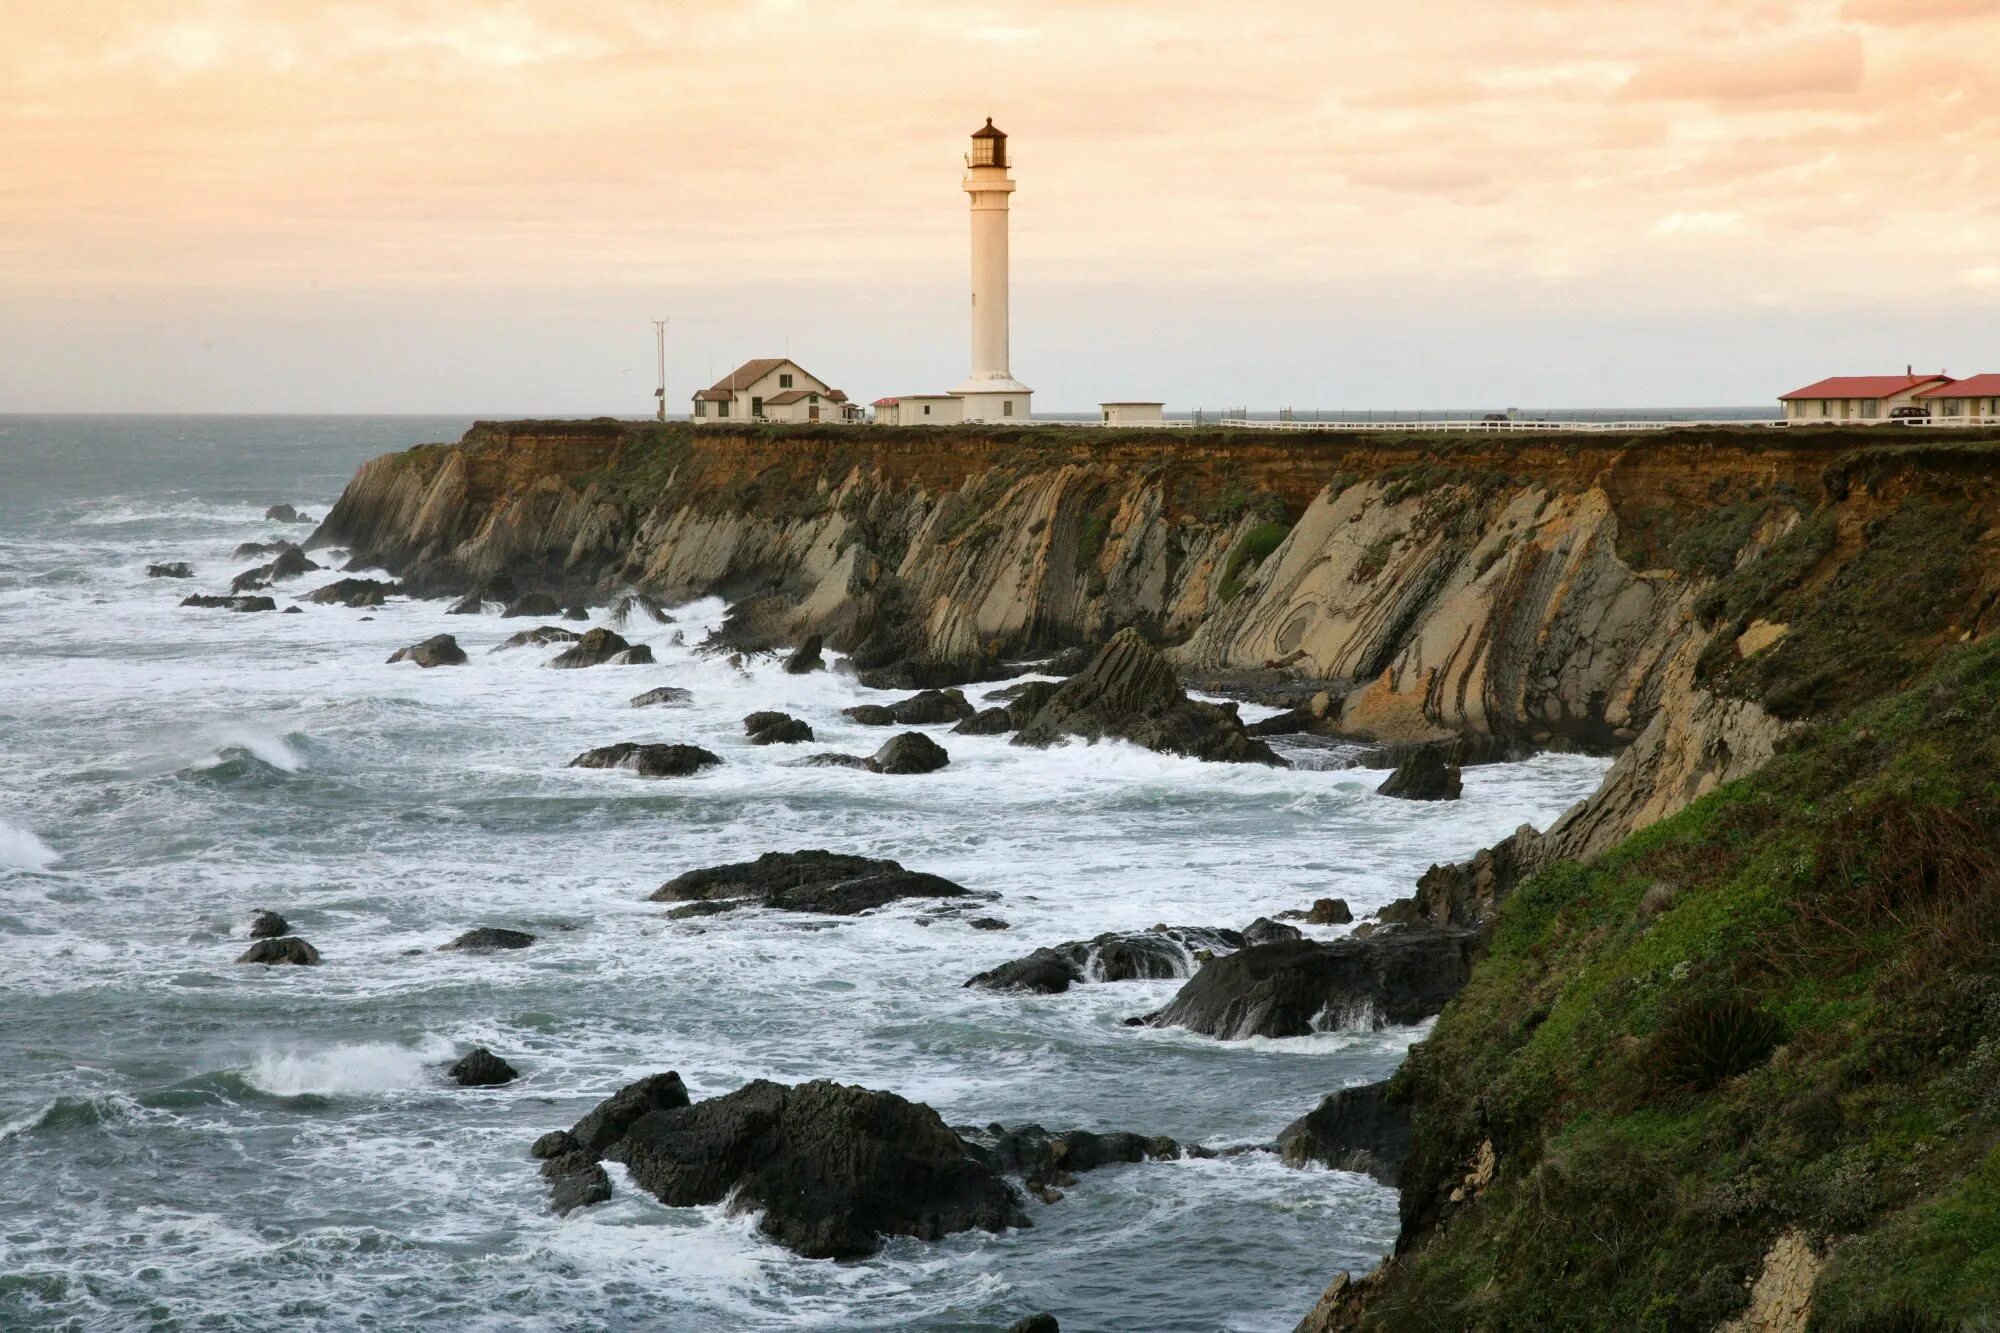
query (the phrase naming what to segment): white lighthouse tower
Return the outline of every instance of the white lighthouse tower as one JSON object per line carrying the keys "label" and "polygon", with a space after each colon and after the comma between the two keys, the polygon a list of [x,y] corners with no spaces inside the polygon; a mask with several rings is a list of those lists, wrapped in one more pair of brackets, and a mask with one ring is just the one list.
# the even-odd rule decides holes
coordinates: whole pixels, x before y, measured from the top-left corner
{"label": "white lighthouse tower", "polygon": [[971,369],[967,379],[950,392],[963,401],[963,420],[970,422],[1028,421],[1032,391],[1012,377],[1009,362],[1009,310],[1008,221],[1009,197],[1017,186],[1009,174],[1006,135],[994,126],[989,116],[984,126],[973,133],[962,186],[969,196],[971,212]]}

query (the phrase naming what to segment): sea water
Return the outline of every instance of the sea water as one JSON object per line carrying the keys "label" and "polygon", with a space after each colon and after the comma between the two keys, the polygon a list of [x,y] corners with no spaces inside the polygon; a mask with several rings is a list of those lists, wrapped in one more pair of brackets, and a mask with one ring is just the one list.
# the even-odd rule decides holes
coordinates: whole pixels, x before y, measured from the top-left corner
{"label": "sea water", "polygon": [[[1527,821],[1543,825],[1599,782],[1603,761],[1566,755],[1467,770],[1463,801],[1413,804],[1373,795],[1380,771],[1201,764],[1116,743],[1032,750],[926,727],[952,754],[945,771],[907,778],[790,764],[820,750],[870,753],[889,733],[843,719],[842,707],[887,698],[837,671],[798,677],[693,653],[724,607],[711,599],[623,628],[658,664],[550,671],[558,647],[489,651],[528,621],[445,615],[442,600],[248,614],[179,608],[181,596],[226,589],[237,544],[310,532],[261,517],[278,500],[320,517],[360,461],[408,443],[456,438],[466,423],[442,418],[0,418],[0,1326],[12,1328],[997,1329],[1037,1309],[1078,1330],[1287,1330],[1339,1270],[1370,1268],[1394,1242],[1396,1196],[1359,1174],[1286,1167],[1266,1152],[1110,1167],[1080,1177],[1058,1204],[1027,1203],[1032,1229],[889,1243],[872,1259],[840,1263],[799,1259],[723,1208],[665,1208],[615,1175],[612,1202],[558,1219],[526,1148],[632,1079],[674,1068],[700,1098],[758,1079],[851,1081],[931,1104],[951,1123],[1136,1130],[1220,1149],[1263,1144],[1331,1090],[1388,1075],[1420,1028],[1234,1042],[1121,1024],[1166,1002],[1178,981],[1086,985],[1046,998],[963,989],[965,978],[1038,946],[1156,924],[1231,926],[1335,896],[1363,913],[1407,892],[1427,865],[1468,855]],[[891,858],[993,897],[962,916],[918,900],[852,919],[747,912],[675,922],[647,894],[690,868],[810,846]],[[695,742],[723,757],[721,767],[671,781],[565,767],[582,750],[623,740]],[[325,958],[317,968],[237,966],[250,911],[277,909]],[[523,1073],[502,1089],[460,1089],[442,1076],[452,1058],[482,1043]],[[780,708],[812,724],[815,744],[750,747],[741,717]],[[436,632],[456,633],[471,661],[430,671],[384,659]],[[467,928],[528,930],[532,948],[488,955],[437,951]],[[634,710],[630,697],[667,683],[692,691],[691,706]],[[331,568],[273,590],[282,608],[339,573]],[[194,564],[195,580],[148,579],[147,563]],[[969,928],[982,913],[1011,923],[1004,933]]]}

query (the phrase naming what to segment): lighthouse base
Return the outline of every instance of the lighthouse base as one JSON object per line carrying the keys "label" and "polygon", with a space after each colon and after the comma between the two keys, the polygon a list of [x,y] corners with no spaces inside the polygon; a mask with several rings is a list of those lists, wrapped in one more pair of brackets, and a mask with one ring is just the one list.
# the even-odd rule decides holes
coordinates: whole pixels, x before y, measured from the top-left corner
{"label": "lighthouse base", "polygon": [[1012,422],[1025,423],[1031,419],[1032,390],[1008,376],[970,378],[949,392],[963,403],[963,420],[968,423],[1001,424]]}

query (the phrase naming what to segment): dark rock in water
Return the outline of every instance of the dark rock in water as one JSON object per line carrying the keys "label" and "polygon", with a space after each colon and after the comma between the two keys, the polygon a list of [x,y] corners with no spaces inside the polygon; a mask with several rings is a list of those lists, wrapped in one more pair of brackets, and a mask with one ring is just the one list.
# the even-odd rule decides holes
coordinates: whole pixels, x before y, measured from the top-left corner
{"label": "dark rock in water", "polygon": [[1448,763],[1442,748],[1428,748],[1419,752],[1397,768],[1377,789],[1377,794],[1411,800],[1435,801],[1460,799],[1462,788],[1461,771],[1457,765]]}
{"label": "dark rock in water", "polygon": [[448,1076],[461,1086],[476,1087],[504,1085],[518,1078],[518,1072],[505,1061],[481,1045],[475,1048],[455,1063],[448,1072]]}
{"label": "dark rock in water", "polygon": [[784,660],[783,669],[787,674],[799,675],[825,669],[822,636],[813,633]]}
{"label": "dark rock in water", "polygon": [[1024,1317],[1009,1326],[1005,1333],[1060,1333],[1060,1327],[1056,1318],[1048,1312],[1039,1312]]}
{"label": "dark rock in water", "polygon": [[1028,683],[1006,706],[1014,730],[1018,730],[1029,722],[1060,688],[1060,683],[1047,681],[1034,681]]}
{"label": "dark rock in water", "polygon": [[555,1130],[544,1134],[538,1138],[531,1147],[530,1153],[533,1158],[543,1160],[564,1155],[577,1150],[579,1146],[573,1135],[568,1130]]}
{"label": "dark rock in water", "polygon": [[803,743],[815,740],[810,724],[780,712],[758,712],[747,716],[744,720],[745,730],[751,744],[760,745]]}
{"label": "dark rock in water", "polygon": [[732,902],[784,910],[851,916],[899,899],[915,897],[954,898],[969,896],[967,889],[938,876],[907,870],[897,862],[818,850],[786,853],[768,852],[755,860],[689,871],[667,882],[649,896],[653,902]]}
{"label": "dark rock in water", "polygon": [[669,1111],[689,1107],[691,1100],[683,1082],[676,1071],[646,1077],[625,1087],[599,1104],[574,1124],[567,1136],[574,1150],[596,1157],[624,1137],[633,1124],[646,1115],[659,1111]]}
{"label": "dark rock in water", "polygon": [[387,596],[402,592],[401,584],[361,578],[343,578],[316,590],[306,596],[305,600],[315,604],[338,604],[357,608],[383,605]]}
{"label": "dark rock in water", "polygon": [[630,706],[637,708],[690,703],[693,699],[690,691],[681,687],[663,686],[654,688],[634,697],[630,700]]}
{"label": "dark rock in water", "polygon": [[1316,899],[1304,918],[1309,924],[1322,925],[1336,925],[1352,923],[1353,918],[1352,912],[1344,899],[1321,898]]}
{"label": "dark rock in water", "polygon": [[1301,932],[1295,927],[1277,922],[1265,917],[1259,917],[1244,928],[1243,937],[1246,946],[1298,939],[1302,937]]}
{"label": "dark rock in water", "polygon": [[1324,1098],[1316,1108],[1281,1130],[1277,1142],[1284,1162],[1296,1166],[1315,1161],[1336,1169],[1366,1173],[1384,1185],[1395,1187],[1411,1150],[1411,1109],[1408,1103],[1390,1099],[1390,1083],[1386,1081],[1342,1089]]}
{"label": "dark rock in water", "polygon": [[399,650],[388,659],[389,664],[410,660],[421,668],[427,668],[463,664],[467,662],[467,655],[451,634],[439,634]]}
{"label": "dark rock in water", "polygon": [[1197,969],[1197,951],[1223,955],[1245,947],[1245,935],[1231,930],[1158,926],[1140,933],[1105,933],[1087,941],[1074,941],[1041,949],[970,978],[965,987],[1049,994],[1064,992],[1073,984],[1192,976]]}
{"label": "dark rock in water", "polygon": [[1015,724],[1008,708],[994,707],[982,710],[974,715],[959,722],[952,730],[952,734],[980,736],[1000,735],[1015,729]]}
{"label": "dark rock in water", "polygon": [[775,650],[787,635],[786,625],[792,615],[792,606],[787,599],[773,594],[748,598],[729,607],[722,625],[708,634],[695,650],[703,655],[756,654]]}
{"label": "dark rock in water", "polygon": [[668,911],[665,915],[672,920],[678,920],[724,914],[736,910],[744,904],[736,901],[721,900],[719,901],[702,901],[683,904]]}
{"label": "dark rock in water", "polygon": [[264,517],[267,521],[292,522],[311,522],[310,518],[300,514],[290,503],[280,503],[267,508]]}
{"label": "dark rock in water", "polygon": [[896,723],[903,725],[920,725],[962,721],[975,715],[977,711],[958,689],[925,690],[888,706]]}
{"label": "dark rock in water", "polygon": [[252,914],[248,929],[249,938],[260,939],[281,937],[290,934],[291,928],[287,920],[279,913],[266,909],[260,909]]}
{"label": "dark rock in water", "polygon": [[1261,737],[1310,733],[1317,727],[1319,720],[1303,707],[1290,709],[1246,725],[1246,734],[1256,737]]}
{"label": "dark rock in water", "polygon": [[542,1174],[550,1183],[550,1207],[559,1214],[565,1215],[574,1210],[609,1201],[613,1192],[608,1172],[597,1162],[573,1154],[567,1157],[552,1159],[543,1165]]}
{"label": "dark rock in water", "polygon": [[477,592],[467,594],[447,609],[446,614],[463,615],[476,615],[484,613],[484,604]]}
{"label": "dark rock in water", "polygon": [[653,599],[641,593],[630,593],[618,598],[607,611],[606,620],[608,624],[621,628],[635,621],[646,622],[661,625],[674,623],[674,617],[670,614]]}
{"label": "dark rock in water", "polygon": [[[1032,1188],[1108,1165],[1181,1158],[1183,1149],[1173,1138],[1124,1132],[1099,1133],[1078,1129],[1053,1133],[1030,1123],[1010,1129],[995,1125],[982,1130],[959,1130],[973,1151],[1005,1174],[1018,1175]],[[1197,1155],[1208,1155],[1205,1150],[1195,1149]]]}
{"label": "dark rock in water", "polygon": [[1464,985],[1477,947],[1478,933],[1467,929],[1380,929],[1364,939],[1351,937],[1327,943],[1308,940],[1285,941],[1249,947],[1215,960],[1195,974],[1166,1007],[1142,1019],[1151,1026],[1179,1026],[1231,1041],[1253,1036],[1293,1037],[1324,1028],[1365,1024],[1374,1027],[1411,1024],[1436,1014]]}
{"label": "dark rock in water", "polygon": [[1283,762],[1263,742],[1247,736],[1233,704],[1212,704],[1188,699],[1169,665],[1134,629],[1120,631],[1086,669],[1063,683],[1014,737],[1013,744],[1045,747],[1071,735],[1094,741],[1107,736],[1119,737],[1155,750],[1212,761],[1253,762],[1283,767]]}
{"label": "dark rock in water", "polygon": [[282,614],[303,614],[302,608],[296,605],[292,605],[284,608]]}
{"label": "dark rock in water", "polygon": [[295,549],[295,543],[281,540],[267,543],[251,542],[241,543],[232,553],[231,559],[261,558],[275,555],[290,549]]}
{"label": "dark rock in water", "polygon": [[896,724],[895,715],[888,706],[865,704],[842,709],[843,715],[863,725],[874,726],[891,726]]}
{"label": "dark rock in water", "polygon": [[563,616],[564,620],[586,622],[590,619],[589,609],[581,603],[571,605],[563,610]]}
{"label": "dark rock in water", "polygon": [[1087,669],[1108,644],[1079,644],[1062,650],[1038,668],[1041,674],[1063,677],[1072,676]]}
{"label": "dark rock in water", "polygon": [[570,767],[591,768],[628,768],[644,777],[674,777],[691,775],[702,768],[721,764],[720,757],[700,747],[683,744],[647,744],[626,742],[590,750],[571,761]]}
{"label": "dark rock in water", "polygon": [[1419,880],[1413,899],[1400,900],[1383,909],[1383,920],[1392,919],[1392,909],[1405,920],[1455,926],[1489,926],[1498,907],[1521,881],[1538,870],[1546,856],[1543,835],[1525,824],[1490,848],[1479,851],[1470,862],[1431,866]]}
{"label": "dark rock in water", "polygon": [[482,951],[523,949],[535,943],[536,937],[528,933],[509,929],[488,927],[474,929],[439,947],[440,951],[453,950]]}
{"label": "dark rock in water", "polygon": [[237,612],[276,611],[275,600],[268,596],[228,595],[192,595],[183,599],[179,606],[209,609],[226,609]]}
{"label": "dark rock in water", "polygon": [[187,562],[173,562],[160,564],[150,564],[147,568],[147,577],[158,578],[173,578],[182,579],[194,577],[194,569]]}
{"label": "dark rock in water", "polygon": [[1018,672],[988,660],[962,662],[931,659],[917,659],[897,662],[886,666],[870,666],[857,672],[857,682],[868,688],[934,690],[1005,678]]}
{"label": "dark rock in water", "polygon": [[304,939],[290,935],[279,938],[265,938],[257,940],[235,961],[240,964],[287,965],[316,965],[322,960],[319,952]]}
{"label": "dark rock in water", "polygon": [[787,767],[832,768],[841,768],[865,770],[870,769],[870,760],[866,757],[843,753],[828,752],[808,756],[791,763]]}
{"label": "dark rock in water", "polygon": [[533,592],[518,596],[504,608],[502,614],[504,618],[535,617],[553,617],[561,614],[562,609],[556,598],[545,592]]}
{"label": "dark rock in water", "polygon": [[635,648],[614,631],[603,627],[587,630],[565,651],[550,662],[551,667],[566,669],[584,668],[604,664],[633,664],[650,663],[653,659],[649,648],[642,645]]}
{"label": "dark rock in water", "polygon": [[508,649],[532,645],[539,646],[554,643],[576,643],[581,636],[575,631],[560,626],[545,625],[517,632],[489,651],[496,652]]}
{"label": "dark rock in water", "polygon": [[305,555],[301,547],[287,546],[270,563],[238,576],[239,580],[248,577],[256,577],[271,581],[300,577],[306,573],[318,571],[323,567]]}
{"label": "dark rock in water", "polygon": [[884,774],[905,775],[930,773],[949,765],[949,753],[923,733],[907,732],[894,737],[880,748],[867,762],[871,771]]}
{"label": "dark rock in water", "polygon": [[982,931],[1002,931],[1011,929],[1010,923],[996,917],[978,917],[966,922],[971,929]]}
{"label": "dark rock in water", "polygon": [[600,1159],[623,1163],[632,1181],[670,1207],[728,1204],[737,1211],[761,1211],[759,1231],[807,1258],[858,1258],[874,1253],[884,1236],[905,1235],[931,1241],[972,1228],[994,1231],[1027,1223],[1014,1191],[995,1168],[969,1148],[930,1108],[881,1092],[823,1081],[790,1087],[760,1080],[727,1095],[694,1104],[646,1110],[615,1128],[620,1113],[586,1134],[589,1123],[632,1089],[590,1114],[571,1131],[580,1147],[544,1162],[543,1175],[586,1201],[601,1194],[591,1170]]}

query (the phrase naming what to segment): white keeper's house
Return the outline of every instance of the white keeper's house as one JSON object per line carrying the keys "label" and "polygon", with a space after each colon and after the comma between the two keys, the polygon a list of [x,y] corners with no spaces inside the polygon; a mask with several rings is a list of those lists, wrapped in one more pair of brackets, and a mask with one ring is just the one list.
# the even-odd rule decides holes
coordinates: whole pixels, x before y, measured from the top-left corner
{"label": "white keeper's house", "polygon": [[691,419],[697,424],[716,424],[722,422],[835,422],[859,420],[863,414],[858,405],[851,404],[846,393],[829,385],[786,357],[749,360],[709,388],[697,391],[693,396]]}

